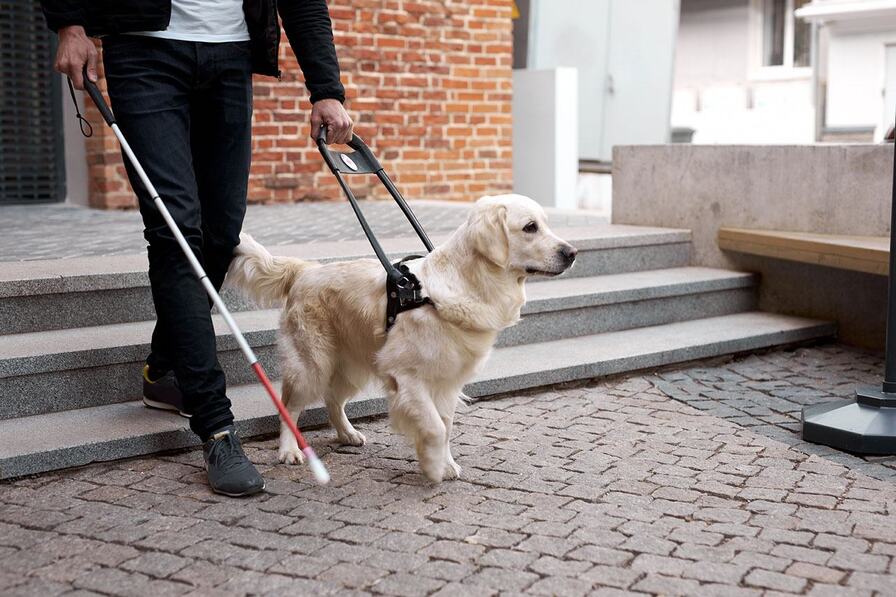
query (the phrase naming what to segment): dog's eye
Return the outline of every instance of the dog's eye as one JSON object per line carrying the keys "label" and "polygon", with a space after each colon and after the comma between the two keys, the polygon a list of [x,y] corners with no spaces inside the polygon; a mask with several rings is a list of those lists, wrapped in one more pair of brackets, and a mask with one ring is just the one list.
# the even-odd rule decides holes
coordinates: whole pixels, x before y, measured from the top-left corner
{"label": "dog's eye", "polygon": [[534,233],[538,231],[538,226],[536,222],[529,222],[523,229],[524,232],[529,233]]}

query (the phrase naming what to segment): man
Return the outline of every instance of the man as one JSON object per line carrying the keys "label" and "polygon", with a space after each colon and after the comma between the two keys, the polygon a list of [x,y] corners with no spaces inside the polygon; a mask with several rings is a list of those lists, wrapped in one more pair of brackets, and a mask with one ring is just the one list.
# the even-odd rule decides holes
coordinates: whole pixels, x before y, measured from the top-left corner
{"label": "man", "polygon": [[[216,288],[222,285],[245,215],[251,144],[252,73],[280,77],[277,63],[280,34],[277,13],[305,76],[312,104],[311,135],[325,124],[328,143],[349,141],[353,124],[342,105],[344,97],[326,0],[278,0],[256,0],[41,0],[47,23],[60,36],[55,68],[71,78],[76,88],[83,88],[82,72],[86,64],[88,79],[97,81],[97,51],[88,36],[102,36],[104,69],[113,111],[123,132]],[[224,375],[217,357],[208,297],[126,159],[130,183],[136,192],[148,242],[149,274],[157,319],[144,372],[144,403],[191,415],[190,428],[202,439],[209,484],[214,491],[235,497],[262,492],[265,482],[245,455],[235,431]]]}

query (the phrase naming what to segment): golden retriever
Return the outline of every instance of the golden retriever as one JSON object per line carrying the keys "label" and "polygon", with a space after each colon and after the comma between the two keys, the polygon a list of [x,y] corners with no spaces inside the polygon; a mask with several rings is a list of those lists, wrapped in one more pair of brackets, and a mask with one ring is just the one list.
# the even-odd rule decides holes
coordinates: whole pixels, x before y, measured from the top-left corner
{"label": "golden retriever", "polygon": [[[343,406],[375,377],[382,381],[387,393],[391,425],[414,443],[422,472],[434,482],[457,477],[461,473],[451,454],[449,442],[456,404],[465,385],[488,356],[500,331],[518,322],[525,299],[524,281],[531,275],[557,276],[574,263],[577,250],[549,230],[543,209],[530,198],[513,194],[481,198],[474,204],[467,219],[445,243],[423,258],[408,263],[433,304],[402,313],[386,334],[385,272],[376,259],[320,264],[294,258],[274,256],[248,235],[243,234],[227,277],[228,285],[239,289],[262,306],[283,306],[279,342],[283,375],[282,390],[284,403],[294,418],[312,403],[323,402],[340,442],[360,446],[367,440],[347,419]],[[285,463],[301,463],[304,458],[288,428],[281,424],[279,459]]]}

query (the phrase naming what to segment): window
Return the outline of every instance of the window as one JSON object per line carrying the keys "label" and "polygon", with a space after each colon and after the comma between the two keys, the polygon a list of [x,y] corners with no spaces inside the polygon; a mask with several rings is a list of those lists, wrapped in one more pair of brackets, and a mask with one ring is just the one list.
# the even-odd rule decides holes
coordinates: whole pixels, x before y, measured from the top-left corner
{"label": "window", "polygon": [[0,91],[0,196],[0,204],[64,201],[64,157],[62,139],[60,76],[52,71],[55,37],[46,27],[39,4],[36,0],[8,0],[0,4]]}
{"label": "window", "polygon": [[795,17],[794,12],[811,0],[762,0],[762,67],[810,67],[811,37],[811,27],[809,23]]}

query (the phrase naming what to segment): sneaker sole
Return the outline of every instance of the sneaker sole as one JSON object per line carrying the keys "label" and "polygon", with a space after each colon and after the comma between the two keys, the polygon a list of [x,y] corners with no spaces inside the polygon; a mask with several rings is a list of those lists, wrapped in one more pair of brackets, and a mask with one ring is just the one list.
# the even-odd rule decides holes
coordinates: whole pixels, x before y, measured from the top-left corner
{"label": "sneaker sole", "polygon": [[214,493],[225,496],[238,498],[241,497],[248,497],[260,493],[264,491],[266,487],[266,481],[259,489],[250,491],[242,493],[230,493],[218,490],[211,488]]}
{"label": "sneaker sole", "polygon": [[182,417],[189,419],[192,415],[184,412],[166,403],[154,401],[144,396],[143,399],[143,403],[146,407],[158,410],[177,413]]}

